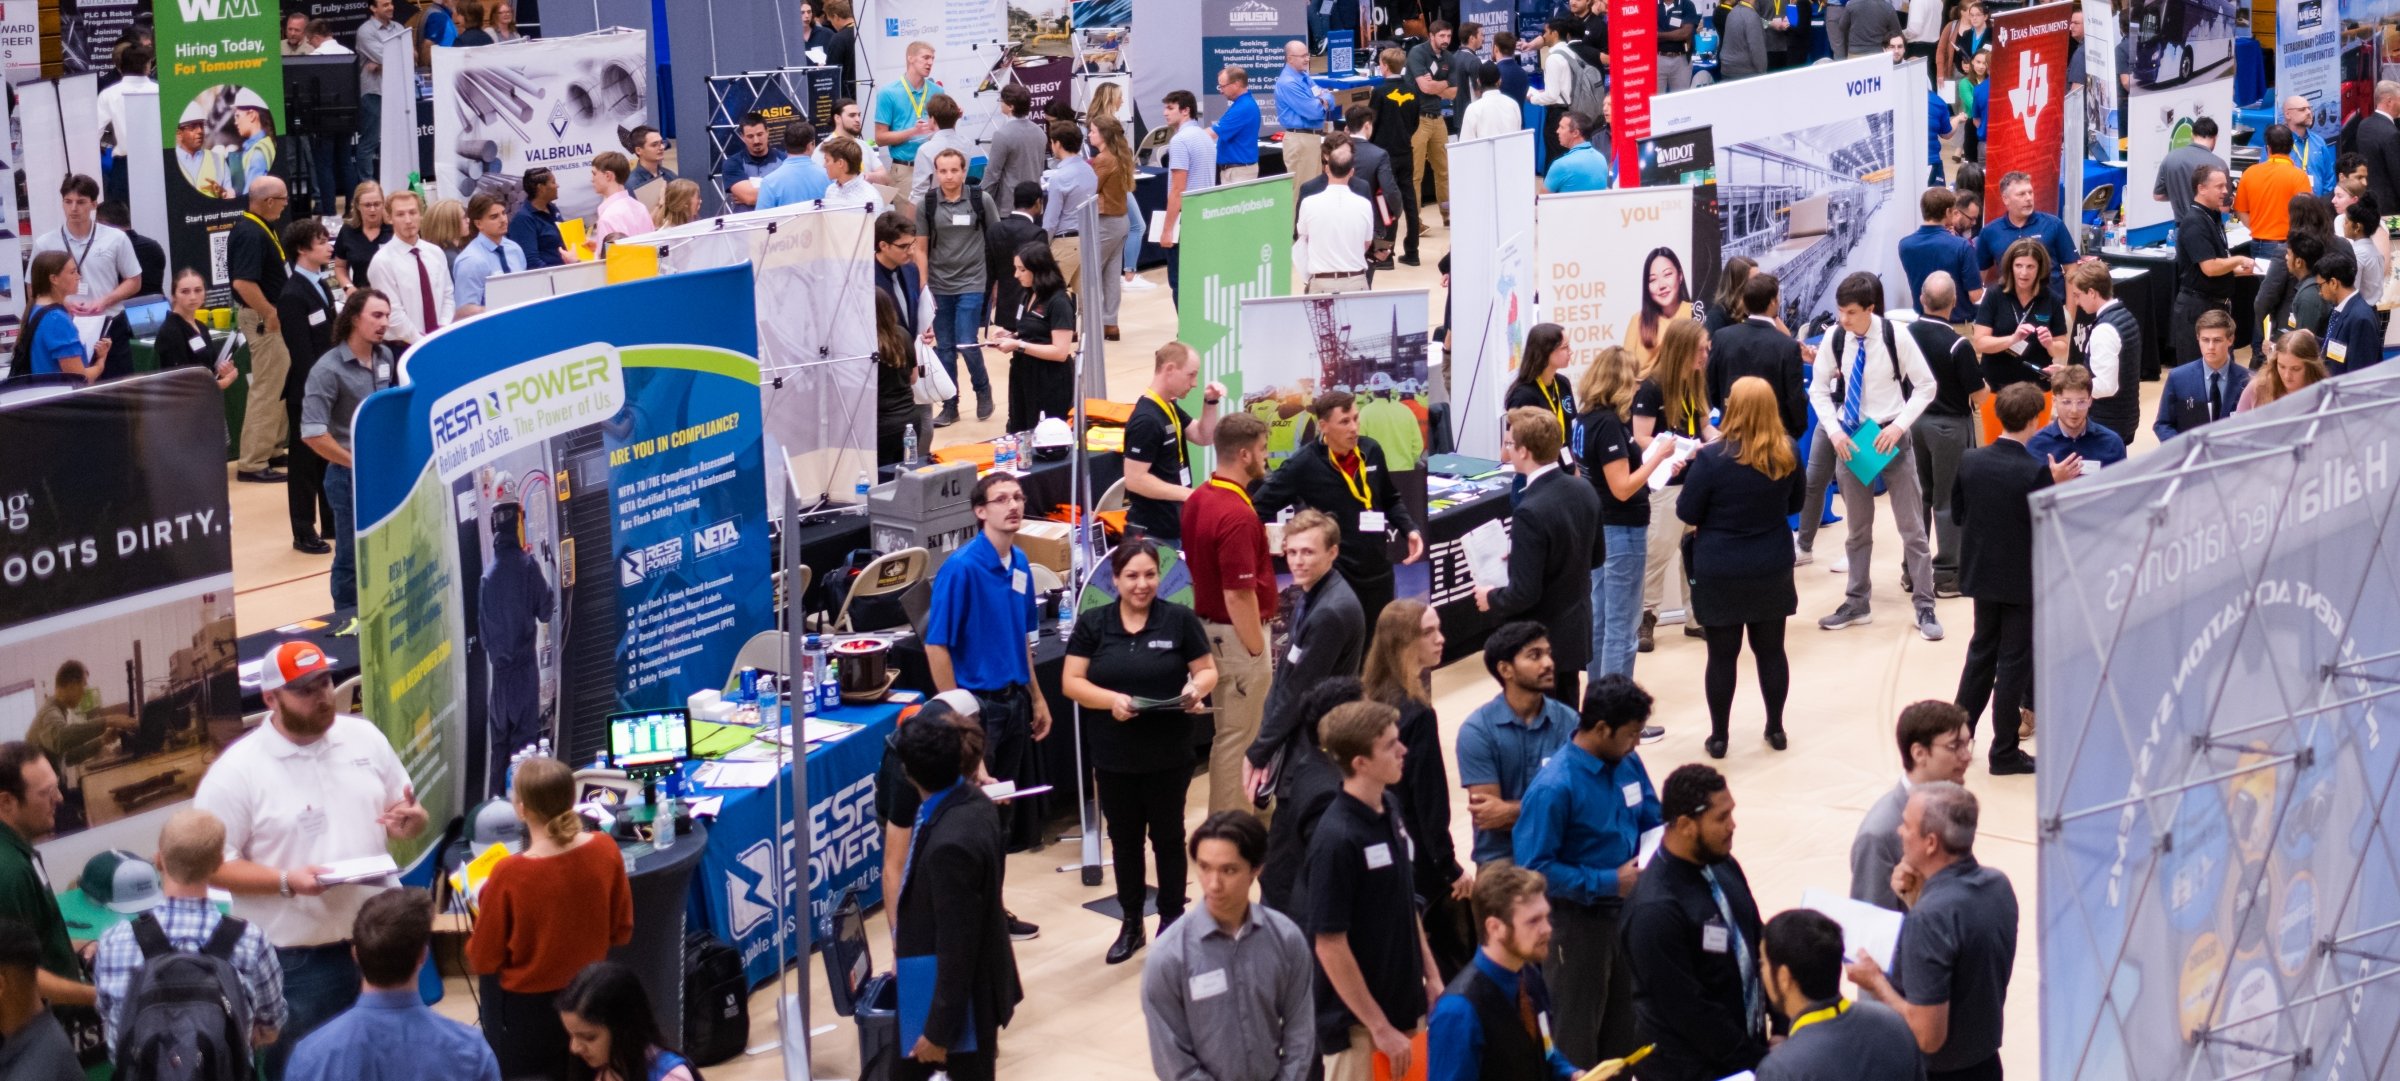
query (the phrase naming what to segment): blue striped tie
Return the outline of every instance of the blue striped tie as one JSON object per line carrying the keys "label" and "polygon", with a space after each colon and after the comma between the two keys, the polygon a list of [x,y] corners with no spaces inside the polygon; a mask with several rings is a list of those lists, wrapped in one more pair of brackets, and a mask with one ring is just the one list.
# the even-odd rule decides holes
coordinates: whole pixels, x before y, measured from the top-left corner
{"label": "blue striped tie", "polygon": [[1841,418],[1845,434],[1856,431],[1862,424],[1863,382],[1866,363],[1865,341],[1863,337],[1856,339],[1855,356],[1849,378],[1846,382]]}

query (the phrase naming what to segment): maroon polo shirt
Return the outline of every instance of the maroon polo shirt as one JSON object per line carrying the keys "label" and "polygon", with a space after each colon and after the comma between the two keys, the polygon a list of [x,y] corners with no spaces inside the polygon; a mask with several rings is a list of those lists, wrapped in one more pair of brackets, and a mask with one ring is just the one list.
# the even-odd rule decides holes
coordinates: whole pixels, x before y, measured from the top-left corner
{"label": "maroon polo shirt", "polygon": [[1203,619],[1224,625],[1231,622],[1223,591],[1248,587],[1256,593],[1261,620],[1271,620],[1276,612],[1277,580],[1264,526],[1246,494],[1229,489],[1229,483],[1211,479],[1201,483],[1181,506],[1181,543],[1194,585],[1194,608]]}

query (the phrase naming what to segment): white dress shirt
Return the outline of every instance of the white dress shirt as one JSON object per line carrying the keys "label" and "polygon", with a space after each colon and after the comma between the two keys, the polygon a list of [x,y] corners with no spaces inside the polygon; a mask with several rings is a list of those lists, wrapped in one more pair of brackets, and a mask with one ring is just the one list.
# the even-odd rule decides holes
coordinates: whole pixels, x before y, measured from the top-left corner
{"label": "white dress shirt", "polygon": [[[417,260],[411,256],[411,247],[394,237],[380,249],[368,270],[368,283],[385,294],[393,307],[385,338],[387,342],[414,344],[428,333],[420,279],[417,272]],[[448,258],[441,248],[420,237],[413,250],[421,257],[426,274],[431,283],[438,326],[449,326],[453,320],[455,304],[453,283]]]}
{"label": "white dress shirt", "polygon": [[131,136],[127,124],[127,116],[124,99],[127,92],[133,90],[157,91],[157,83],[148,77],[127,75],[98,92],[96,111],[102,132],[114,128],[114,145],[125,149]]}
{"label": "white dress shirt", "polygon": [[[385,736],[367,720],[338,714],[325,737],[305,747],[290,742],[269,720],[229,746],[203,777],[193,805],[214,815],[225,827],[225,858],[250,860],[275,869],[305,868],[383,854],[389,839],[378,818],[386,808],[404,799],[411,779]],[[273,946],[286,947],[325,945],[349,939],[358,910],[367,899],[397,882],[333,886],[317,897],[236,894],[230,912],[259,927]]]}
{"label": "white dress shirt", "polygon": [[849,207],[875,207],[880,201],[880,195],[873,185],[861,177],[854,177],[849,180],[830,184],[821,198],[822,208],[829,209]]}
{"label": "white dress shirt", "polygon": [[1524,126],[1521,107],[1515,99],[1505,94],[1485,94],[1468,105],[1461,120],[1460,140],[1486,138],[1518,131]]}
{"label": "white dress shirt", "polygon": [[1893,343],[1900,353],[1898,371],[1904,373],[1911,390],[1904,397],[1893,360],[1884,349],[1884,319],[1876,316],[1865,335],[1853,338],[1844,330],[1839,357],[1831,356],[1832,334],[1826,337],[1827,346],[1813,366],[1808,398],[1820,424],[1839,429],[1842,412],[1842,396],[1835,393],[1834,386],[1837,374],[1846,379],[1854,364],[1859,341],[1865,344],[1866,359],[1862,384],[1861,417],[1875,420],[1881,428],[1911,425],[1932,403],[1936,395],[1935,378],[1911,334],[1894,327]]}
{"label": "white dress shirt", "polygon": [[2099,312],[2087,317],[2094,321],[2085,350],[2093,382],[2092,395],[2096,400],[2106,400],[2119,391],[2119,360],[2123,343],[2115,327],[2108,322],[2100,320],[2099,315],[2112,307],[2119,306],[2122,302],[2112,297],[2103,304]]}
{"label": "white dress shirt", "polygon": [[1329,179],[1324,190],[1303,200],[1299,207],[1294,257],[1304,283],[1309,277],[1326,274],[1363,274],[1367,266],[1366,250],[1374,235],[1374,212],[1370,203],[1342,182]]}
{"label": "white dress shirt", "polygon": [[1570,104],[1573,82],[1571,56],[1568,45],[1562,42],[1543,52],[1543,87],[1529,89],[1527,100],[1532,104],[1546,106],[1566,106]]}

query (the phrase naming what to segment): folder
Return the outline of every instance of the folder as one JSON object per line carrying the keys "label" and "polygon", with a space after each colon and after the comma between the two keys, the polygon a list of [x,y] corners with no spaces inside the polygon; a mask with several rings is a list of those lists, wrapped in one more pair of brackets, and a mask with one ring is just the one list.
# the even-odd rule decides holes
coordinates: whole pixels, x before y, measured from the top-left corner
{"label": "folder", "polygon": [[1858,430],[1851,435],[1852,452],[1845,464],[1850,472],[1871,489],[1885,468],[1897,455],[1903,444],[1897,444],[1888,452],[1877,451],[1874,444],[1881,431],[1880,425],[1871,418],[1864,421]]}
{"label": "folder", "polygon": [[571,218],[560,221],[559,226],[562,240],[567,251],[573,254],[578,261],[590,259],[592,254],[586,247],[586,226],[580,218]]}
{"label": "folder", "polygon": [[[897,958],[899,1046],[902,1055],[907,1055],[924,1033],[924,1026],[931,1006],[938,969],[938,959],[932,955]],[[971,1004],[958,1043],[943,1049],[949,1053],[972,1052],[979,1050]]]}

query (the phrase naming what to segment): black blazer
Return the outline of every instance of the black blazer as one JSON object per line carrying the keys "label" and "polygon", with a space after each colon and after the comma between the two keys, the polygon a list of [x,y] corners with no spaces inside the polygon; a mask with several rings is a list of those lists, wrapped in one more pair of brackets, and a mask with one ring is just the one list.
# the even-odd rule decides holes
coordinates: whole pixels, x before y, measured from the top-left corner
{"label": "black blazer", "polygon": [[289,369],[284,388],[284,399],[296,406],[305,395],[307,377],[317,360],[333,348],[337,312],[323,287],[296,272],[287,277],[284,290],[276,302],[282,336],[288,349]]}
{"label": "black blazer", "polygon": [[1548,627],[1551,648],[1560,673],[1581,671],[1592,655],[1590,596],[1592,558],[1597,548],[1592,538],[1599,535],[1599,495],[1592,485],[1557,468],[1528,484],[1513,515],[1507,585],[1490,593],[1488,600],[1493,619],[1529,619]]}
{"label": "black blazer", "polygon": [[1301,618],[1290,637],[1291,644],[1286,656],[1276,659],[1276,673],[1263,712],[1260,732],[1246,752],[1251,765],[1275,768],[1276,790],[1280,795],[1293,775],[1287,761],[1308,743],[1300,707],[1308,691],[1326,678],[1360,674],[1366,640],[1365,618],[1355,594],[1338,569],[1321,578],[1315,591],[1306,597]]}
{"label": "black blazer", "polygon": [[1961,528],[1962,547],[1960,574],[1961,593],[1977,600],[2026,605],[2033,604],[2033,529],[2027,496],[2054,483],[2046,461],[2032,454],[2023,444],[2004,438],[1965,454],[1958,465],[1952,498],[1952,516]]}
{"label": "black blazer", "polygon": [[1721,408],[1734,382],[1745,376],[1756,376],[1766,380],[1776,393],[1778,410],[1788,433],[1796,440],[1806,429],[1808,402],[1802,355],[1798,341],[1768,325],[1746,320],[1716,332],[1710,345],[1707,372],[1709,400]]}
{"label": "black blazer", "polygon": [[970,1010],[979,1048],[992,1049],[998,1029],[1009,1022],[1022,993],[1002,905],[1005,853],[996,806],[970,781],[948,794],[913,835],[915,853],[898,895],[899,928],[895,944],[897,957],[936,956],[938,974],[923,1031],[928,1040],[947,1049],[960,1046]]}
{"label": "black blazer", "polygon": [[2400,126],[2378,112],[2370,111],[2361,115],[2353,125],[2354,150],[2366,159],[2369,187],[2379,206],[2394,206],[2400,203],[2386,200],[2400,200]]}
{"label": "black blazer", "polygon": [[[1286,507],[1303,506],[1317,509],[1331,517],[1342,530],[1337,566],[1345,579],[1366,581],[1390,576],[1393,572],[1384,534],[1366,535],[1359,529],[1360,504],[1321,440],[1311,440],[1300,447],[1253,491],[1255,509],[1263,521],[1274,521]],[[1375,510],[1385,514],[1389,535],[1400,538],[1418,530],[1392,479],[1393,470],[1415,470],[1417,462],[1390,462],[1375,439],[1363,436],[1358,439],[1358,451]]]}
{"label": "black blazer", "polygon": [[1684,482],[1676,506],[1678,518],[1696,528],[1689,571],[1693,578],[1746,579],[1791,572],[1795,562],[1787,517],[1800,511],[1806,495],[1805,469],[1797,468],[1779,481],[1735,459],[1731,442],[1721,441],[1703,448],[1685,469]]}

